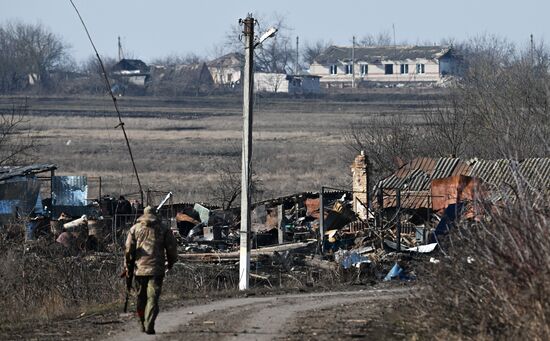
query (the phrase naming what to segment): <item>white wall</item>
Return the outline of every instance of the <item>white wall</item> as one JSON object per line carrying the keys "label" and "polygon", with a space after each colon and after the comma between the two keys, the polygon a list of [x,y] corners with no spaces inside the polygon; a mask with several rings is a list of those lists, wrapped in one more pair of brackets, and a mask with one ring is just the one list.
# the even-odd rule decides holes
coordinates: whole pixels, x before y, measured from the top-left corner
{"label": "white wall", "polygon": [[[426,81],[430,82],[439,81],[441,77],[440,74],[440,66],[438,60],[414,59],[416,60],[392,61],[384,61],[380,64],[368,64],[368,74],[364,76],[361,75],[361,65],[364,62],[357,62],[354,68],[355,80],[358,81],[395,82],[407,82],[411,81],[418,82]],[[330,65],[311,64],[309,71],[310,75],[316,75],[321,77],[321,83],[326,83],[339,82],[346,83],[352,81],[352,74],[345,74],[345,64],[338,63],[337,75],[330,75]],[[385,75],[385,64],[393,64],[393,74]],[[424,64],[425,72],[420,74],[416,72],[416,64]],[[400,71],[401,64],[408,64],[408,74],[401,74]]]}
{"label": "white wall", "polygon": [[273,92],[278,93],[289,93],[289,88],[288,82],[286,79],[286,74],[274,73],[261,73],[257,72],[259,73],[254,73],[254,90],[257,91]]}
{"label": "white wall", "polygon": [[241,77],[241,72],[240,68],[229,68],[231,67],[226,68],[213,66],[208,67],[211,74],[215,84],[220,85],[230,85],[235,83],[239,81]]}

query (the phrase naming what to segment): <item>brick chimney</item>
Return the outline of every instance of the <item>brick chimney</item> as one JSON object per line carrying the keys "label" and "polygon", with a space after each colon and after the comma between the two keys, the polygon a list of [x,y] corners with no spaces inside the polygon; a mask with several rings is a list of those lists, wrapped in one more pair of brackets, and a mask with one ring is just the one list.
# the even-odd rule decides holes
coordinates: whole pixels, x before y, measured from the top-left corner
{"label": "brick chimney", "polygon": [[368,209],[364,206],[369,206],[368,187],[369,187],[368,178],[368,158],[362,150],[361,154],[356,156],[354,161],[351,166],[353,181],[352,189],[353,191],[353,209],[358,215],[362,219],[367,219],[368,215]]}

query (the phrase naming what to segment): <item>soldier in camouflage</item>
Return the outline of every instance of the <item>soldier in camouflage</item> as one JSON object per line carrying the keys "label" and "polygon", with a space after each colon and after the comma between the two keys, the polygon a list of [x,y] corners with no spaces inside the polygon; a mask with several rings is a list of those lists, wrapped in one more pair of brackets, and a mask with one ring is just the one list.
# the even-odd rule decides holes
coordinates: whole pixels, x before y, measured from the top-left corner
{"label": "soldier in camouflage", "polygon": [[144,209],[144,214],[137,219],[137,223],[130,229],[126,242],[125,257],[126,273],[131,282],[131,277],[135,276],[137,295],[137,313],[139,317],[142,331],[148,334],[155,334],[154,326],[159,310],[158,302],[166,269],[170,269],[177,260],[177,247],[175,238],[170,228],[162,224],[152,208],[149,206]]}

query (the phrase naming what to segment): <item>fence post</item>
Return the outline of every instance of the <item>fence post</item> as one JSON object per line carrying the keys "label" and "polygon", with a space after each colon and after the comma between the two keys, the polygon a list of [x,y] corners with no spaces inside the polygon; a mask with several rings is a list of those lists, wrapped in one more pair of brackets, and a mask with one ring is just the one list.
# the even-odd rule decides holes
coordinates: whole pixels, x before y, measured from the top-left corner
{"label": "fence post", "polygon": [[401,190],[397,188],[396,193],[396,200],[397,212],[396,216],[397,222],[397,231],[396,235],[397,243],[397,251],[401,251]]}

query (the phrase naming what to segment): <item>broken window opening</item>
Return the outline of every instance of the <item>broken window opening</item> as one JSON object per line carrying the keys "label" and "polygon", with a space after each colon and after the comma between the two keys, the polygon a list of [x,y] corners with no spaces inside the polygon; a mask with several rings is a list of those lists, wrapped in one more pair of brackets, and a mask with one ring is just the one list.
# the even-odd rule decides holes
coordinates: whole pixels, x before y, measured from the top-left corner
{"label": "broken window opening", "polygon": [[334,65],[330,65],[330,74],[333,75],[337,74],[337,65],[333,64]]}
{"label": "broken window opening", "polygon": [[386,75],[391,74],[393,74],[393,64],[385,64],[385,73]]}
{"label": "broken window opening", "polygon": [[407,64],[401,64],[400,69],[401,74],[408,74],[409,72],[409,65]]}
{"label": "broken window opening", "polygon": [[368,74],[368,64],[362,64],[361,67],[361,75],[364,76]]}
{"label": "broken window opening", "polygon": [[346,75],[347,74],[352,74],[353,72],[353,65],[351,64],[347,64],[345,68]]}
{"label": "broken window opening", "polygon": [[419,74],[424,74],[425,72],[425,64],[416,64],[416,73]]}

